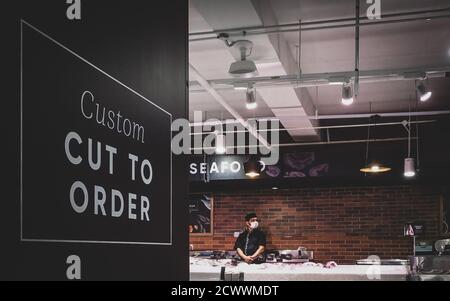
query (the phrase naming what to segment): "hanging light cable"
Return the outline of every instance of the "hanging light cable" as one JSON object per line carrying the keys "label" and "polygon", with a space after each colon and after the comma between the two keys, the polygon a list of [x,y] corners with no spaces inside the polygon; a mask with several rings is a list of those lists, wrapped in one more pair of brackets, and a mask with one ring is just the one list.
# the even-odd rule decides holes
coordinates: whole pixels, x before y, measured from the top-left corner
{"label": "hanging light cable", "polygon": [[411,124],[411,101],[410,99],[409,106],[409,113],[410,111],[409,119],[407,125],[405,127],[408,133],[408,155],[404,163],[404,176],[410,178],[414,177],[416,175],[415,164],[414,158],[411,157],[411,129],[412,131]]}

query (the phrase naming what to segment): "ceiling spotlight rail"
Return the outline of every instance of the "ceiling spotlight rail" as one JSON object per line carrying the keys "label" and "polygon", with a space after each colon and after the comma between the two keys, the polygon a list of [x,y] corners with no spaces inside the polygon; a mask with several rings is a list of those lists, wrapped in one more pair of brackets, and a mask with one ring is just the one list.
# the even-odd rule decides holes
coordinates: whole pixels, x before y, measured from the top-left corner
{"label": "ceiling spotlight rail", "polygon": [[[368,141],[366,138],[361,140],[336,140],[316,142],[306,142],[292,143],[272,144],[272,147],[280,147],[278,148],[287,147],[310,146],[323,145],[351,144],[356,144],[367,143]],[[409,140],[407,137],[396,137],[394,138],[370,139],[369,142],[385,143],[394,142],[400,142]],[[256,149],[260,148],[260,145],[237,145],[235,146],[226,146],[227,150],[236,149]],[[191,148],[190,151],[195,151],[204,150],[202,151],[211,150],[215,150],[215,147],[201,147],[199,148]],[[416,140],[416,137],[412,137],[411,140]]]}
{"label": "ceiling spotlight rail", "polygon": [[[284,131],[305,130],[309,130],[314,129],[318,130],[327,129],[335,129],[358,128],[363,127],[393,126],[404,125],[405,121],[400,122],[395,122],[371,124],[357,124],[339,125],[327,126],[305,127],[293,127],[289,128],[269,129],[258,129],[257,132],[280,132]],[[421,124],[434,123],[438,121],[434,120],[423,120],[421,121],[411,121],[410,124]],[[243,130],[223,131],[220,133],[224,134],[247,133],[248,131],[244,129]],[[202,135],[208,135],[214,132],[212,131],[206,131],[202,132],[197,132],[191,133],[191,136]]]}
{"label": "ceiling spotlight rail", "polygon": [[[373,116],[373,114],[367,113],[362,113],[360,114],[346,114],[328,115],[306,116],[299,116],[295,115],[289,116],[283,116],[283,119],[305,119],[328,120],[366,118]],[[450,110],[443,110],[439,111],[429,111],[407,112],[376,113],[381,117],[409,117],[410,115],[414,117],[417,116],[429,116],[450,115]],[[217,126],[229,124],[236,124],[242,122],[238,120],[227,120],[225,121],[211,121],[191,123],[190,124],[191,127],[196,127],[209,126],[213,125]],[[280,120],[275,117],[259,117],[258,120],[261,121]]]}
{"label": "ceiling spotlight rail", "polygon": [[[356,71],[348,71],[346,72],[336,72],[322,73],[302,74],[301,78],[296,75],[270,76],[247,78],[230,78],[210,80],[207,82],[214,87],[218,86],[222,89],[233,89],[239,84],[244,86],[250,84],[257,86],[268,86],[276,84],[284,84],[299,87],[310,87],[330,85],[344,85],[356,77]],[[360,83],[366,83],[392,81],[409,80],[418,80],[440,78],[448,77],[450,70],[450,65],[446,66],[431,66],[411,68],[376,70],[359,70]],[[199,84],[195,81],[190,81],[190,90],[199,90]]]}
{"label": "ceiling spotlight rail", "polygon": [[[374,114],[366,113],[362,113],[360,114],[346,114],[328,115],[306,116],[299,116],[291,115],[293,116],[286,115],[288,116],[283,116],[283,119],[299,119],[303,118],[317,120],[343,119],[369,118]],[[423,111],[408,113],[410,112],[403,112],[381,113],[376,113],[381,117],[408,117],[409,115],[414,116],[427,116],[446,115],[450,115],[450,110],[442,110],[440,111]],[[262,120],[269,120],[274,118],[270,117]]]}
{"label": "ceiling spotlight rail", "polygon": [[[202,36],[204,37],[190,39],[190,42],[192,42],[217,39],[220,34],[226,33],[230,36],[255,35],[282,32],[289,32],[317,30],[326,29],[352,27],[358,26],[356,23],[356,18],[341,18],[337,19],[333,19],[314,21],[298,22],[285,24],[266,26],[258,26],[222,29],[212,31],[194,32],[189,34],[189,36],[194,37]],[[360,16],[360,21],[364,21],[359,24],[359,26],[386,24],[392,23],[434,19],[446,18],[450,17],[450,7],[438,9],[406,12],[401,13],[383,14],[383,21],[375,20],[377,21],[370,20],[365,16]],[[413,16],[417,15],[426,15],[422,17],[406,18],[403,17]],[[443,15],[431,15],[434,14],[438,14],[440,13],[448,13]],[[385,19],[398,18],[401,19],[389,20]],[[345,24],[336,24],[337,23],[347,23]],[[328,24],[333,24],[335,25],[326,25]]]}
{"label": "ceiling spotlight rail", "polygon": [[[447,15],[442,15],[429,17],[427,16],[423,17],[409,18],[394,20],[390,20],[371,22],[359,23],[359,25],[353,24],[347,24],[335,25],[316,27],[301,28],[302,31],[324,30],[329,29],[336,29],[356,27],[370,26],[391,24],[400,23],[419,21],[425,20],[428,21],[447,18],[450,18],[450,14],[445,14]],[[283,33],[296,32],[300,29],[290,29],[270,30],[262,32],[247,33],[248,36],[254,35],[258,35],[274,33]],[[189,40],[192,42],[203,40],[209,40],[212,38],[205,38],[203,39],[199,39]]]}

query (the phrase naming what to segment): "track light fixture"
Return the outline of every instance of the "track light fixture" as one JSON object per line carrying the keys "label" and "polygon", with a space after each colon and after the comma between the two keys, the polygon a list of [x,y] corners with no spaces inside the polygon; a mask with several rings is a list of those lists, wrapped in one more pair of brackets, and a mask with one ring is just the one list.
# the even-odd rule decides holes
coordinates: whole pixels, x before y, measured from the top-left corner
{"label": "track light fixture", "polygon": [[256,96],[256,92],[254,88],[250,85],[249,86],[246,93],[246,108],[249,110],[253,110],[257,108]]}
{"label": "track light fixture", "polygon": [[420,101],[424,102],[430,99],[432,95],[432,92],[428,89],[423,81],[417,86],[417,93],[420,100]]}
{"label": "track light fixture", "polygon": [[342,89],[342,104],[348,106],[352,104],[353,104],[354,100],[353,90],[351,84],[349,83],[344,83]]}
{"label": "track light fixture", "polygon": [[215,142],[216,146],[215,151],[216,154],[225,154],[226,152],[225,139],[225,135],[220,133],[216,133],[216,137]]}

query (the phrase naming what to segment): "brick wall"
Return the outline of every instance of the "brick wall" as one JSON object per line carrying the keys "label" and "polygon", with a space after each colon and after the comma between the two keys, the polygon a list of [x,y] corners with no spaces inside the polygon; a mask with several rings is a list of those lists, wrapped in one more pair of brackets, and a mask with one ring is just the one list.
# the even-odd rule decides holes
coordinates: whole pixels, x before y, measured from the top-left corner
{"label": "brick wall", "polygon": [[232,232],[243,230],[243,217],[247,212],[256,211],[262,221],[261,228],[266,232],[268,240],[268,249],[297,249],[300,245],[313,250],[317,261],[334,260],[340,264],[353,263],[359,259],[366,258],[370,255],[379,255],[382,259],[405,258],[412,252],[412,239],[403,237],[403,224],[410,221],[420,221],[425,224],[427,235],[434,236],[439,235],[440,203],[440,189],[429,187],[399,186],[383,187],[320,188],[283,191],[270,191],[241,194],[216,194],[214,206],[214,236],[191,236],[190,241],[195,250],[232,250],[235,239]]}

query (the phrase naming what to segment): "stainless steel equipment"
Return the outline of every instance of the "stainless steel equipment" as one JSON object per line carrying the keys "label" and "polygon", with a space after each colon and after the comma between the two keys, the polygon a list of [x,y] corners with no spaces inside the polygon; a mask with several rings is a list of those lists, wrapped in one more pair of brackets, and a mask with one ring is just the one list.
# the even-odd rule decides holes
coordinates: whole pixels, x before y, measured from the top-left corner
{"label": "stainless steel equipment", "polygon": [[411,280],[424,281],[450,281],[450,256],[439,256],[432,255],[428,256],[415,256],[410,258],[411,275],[410,276]]}
{"label": "stainless steel equipment", "polygon": [[272,262],[293,263],[302,263],[307,262],[313,259],[313,251],[309,251],[305,248],[301,247],[296,250],[286,250],[276,251],[275,255],[270,258],[272,260],[266,260],[266,262]]}
{"label": "stainless steel equipment", "polygon": [[438,255],[442,255],[443,254],[447,251],[450,251],[450,239],[442,239],[444,240],[440,240],[436,241],[434,245],[436,252],[438,252]]}
{"label": "stainless steel equipment", "polygon": [[[266,252],[265,259],[262,257],[260,263],[264,262],[269,263],[302,263],[307,262],[313,259],[313,251],[308,251],[305,247],[301,247],[296,250],[275,250]],[[212,259],[216,260],[225,259],[232,259],[234,264],[239,261],[239,257],[235,251],[191,251],[190,254],[191,257],[196,257]]]}

